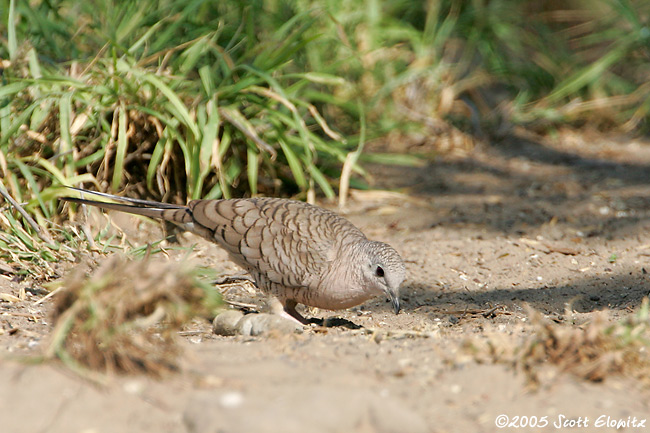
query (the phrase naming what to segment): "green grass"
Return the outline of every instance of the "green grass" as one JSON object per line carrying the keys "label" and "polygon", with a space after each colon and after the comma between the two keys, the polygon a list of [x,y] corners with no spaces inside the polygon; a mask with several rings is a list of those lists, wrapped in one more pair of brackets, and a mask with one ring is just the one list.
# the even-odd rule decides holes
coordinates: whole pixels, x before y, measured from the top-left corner
{"label": "green grass", "polygon": [[[469,132],[478,122],[485,128],[499,125],[500,117],[524,125],[589,125],[638,133],[646,132],[650,105],[649,28],[650,4],[642,0],[571,0],[559,10],[533,2],[503,0],[459,2],[448,0],[434,2],[390,1],[256,1],[160,0],[92,2],[0,0],[2,79],[0,90],[0,173],[5,188],[43,228],[61,222],[61,207],[55,198],[66,193],[61,185],[77,185],[177,202],[192,198],[214,198],[260,194],[298,197],[336,196],[344,163],[349,161],[343,181],[363,187],[363,162],[419,164],[418,156],[369,154],[363,145],[396,133],[406,138],[414,131],[435,138],[445,124]],[[2,227],[14,233],[6,245],[31,250],[35,233],[17,213],[12,213],[17,229],[9,222]]]}
{"label": "green grass", "polygon": [[61,213],[56,197],[67,193],[62,185],[75,185],[120,191],[129,186],[132,194],[182,202],[189,198],[215,198],[257,194],[305,196],[316,189],[329,198],[335,195],[332,178],[351,147],[319,111],[330,88],[345,84],[341,77],[306,69],[298,59],[318,36],[307,34],[316,19],[322,19],[322,12],[307,11],[293,14],[289,20],[267,12],[259,3],[242,8],[239,2],[180,1],[110,2],[79,3],[68,1],[41,3],[10,0],[2,2],[2,21],[7,23],[7,37],[0,46],[0,57],[7,60],[0,89],[0,163],[8,192],[45,228]]}
{"label": "green grass", "polygon": [[[279,27],[266,30],[264,11],[259,7],[240,8],[237,2],[133,2],[79,3],[63,2],[56,12],[44,4],[32,11],[24,2],[10,2],[8,19],[13,23],[6,48],[11,65],[3,75],[8,84],[0,94],[5,101],[0,149],[14,157],[7,160],[10,172],[21,165],[47,182],[31,182],[35,196],[63,184],[97,183],[115,191],[142,181],[149,194],[159,197],[230,197],[235,189],[257,193],[263,180],[281,178],[289,194],[304,194],[316,184],[329,197],[335,195],[322,170],[344,162],[346,147],[342,136],[332,131],[304,91],[322,93],[326,87],[344,82],[338,77],[294,70],[293,60],[314,37],[305,34],[314,21],[310,13],[299,14]],[[38,208],[47,217],[55,211],[53,204],[29,202],[27,208]],[[15,155],[11,148],[20,139],[23,149]],[[14,179],[10,189],[16,195],[20,179]]]}

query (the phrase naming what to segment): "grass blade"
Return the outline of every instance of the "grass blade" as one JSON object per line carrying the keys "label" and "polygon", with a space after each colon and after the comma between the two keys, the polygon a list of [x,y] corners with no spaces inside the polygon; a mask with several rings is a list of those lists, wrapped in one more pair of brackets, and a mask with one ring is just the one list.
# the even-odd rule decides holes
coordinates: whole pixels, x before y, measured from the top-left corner
{"label": "grass blade", "polygon": [[191,117],[186,107],[175,92],[164,83],[157,77],[151,74],[144,74],[142,77],[143,81],[147,82],[158,88],[161,92],[169,101],[177,111],[183,122],[190,130],[196,139],[200,136],[197,125]]}
{"label": "grass blade", "polygon": [[8,43],[9,59],[13,61],[16,57],[18,49],[17,37],[16,34],[16,15],[15,0],[10,0],[9,4],[9,8],[7,28],[7,39]]}
{"label": "grass blade", "polygon": [[252,196],[257,195],[257,187],[259,167],[259,156],[257,152],[253,149],[249,147],[247,150],[247,171],[249,188]]}
{"label": "grass blade", "polygon": [[278,142],[280,145],[297,185],[299,186],[301,190],[306,190],[308,185],[302,166],[298,158],[295,153],[287,143],[283,139],[279,139]]}
{"label": "grass blade", "polygon": [[118,127],[117,144],[113,172],[113,177],[111,187],[113,191],[117,191],[122,183],[124,166],[124,160],[126,155],[128,143],[127,130],[127,126],[128,118],[126,109],[122,104],[118,111]]}

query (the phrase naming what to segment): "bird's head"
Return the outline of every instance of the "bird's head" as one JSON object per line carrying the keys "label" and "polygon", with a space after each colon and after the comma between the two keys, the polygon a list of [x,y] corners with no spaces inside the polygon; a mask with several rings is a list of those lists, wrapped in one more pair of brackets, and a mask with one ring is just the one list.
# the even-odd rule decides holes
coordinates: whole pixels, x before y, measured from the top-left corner
{"label": "bird's head", "polygon": [[374,241],[369,241],[367,245],[367,260],[363,268],[364,280],[369,290],[379,295],[382,294],[389,297],[396,315],[400,312],[399,289],[405,277],[406,272],[404,262],[396,250],[386,243]]}

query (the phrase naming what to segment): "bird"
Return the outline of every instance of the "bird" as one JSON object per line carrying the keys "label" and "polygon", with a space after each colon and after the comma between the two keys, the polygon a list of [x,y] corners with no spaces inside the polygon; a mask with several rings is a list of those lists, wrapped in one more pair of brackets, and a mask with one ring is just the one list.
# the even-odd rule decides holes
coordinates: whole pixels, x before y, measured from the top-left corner
{"label": "bird", "polygon": [[404,261],[397,251],[387,243],[370,240],[355,225],[335,212],[297,200],[265,197],[203,200],[190,200],[186,206],[119,196],[68,186],[72,190],[112,200],[108,202],[68,196],[58,198],[64,201],[145,216],[171,222],[184,229],[216,243],[229,254],[230,259],[249,273],[258,289],[268,297],[271,312],[303,324],[311,323],[295,309],[298,304],[328,310],[339,310],[354,307],[372,298],[383,295],[389,299],[396,315],[400,312],[399,290],[406,276]]}

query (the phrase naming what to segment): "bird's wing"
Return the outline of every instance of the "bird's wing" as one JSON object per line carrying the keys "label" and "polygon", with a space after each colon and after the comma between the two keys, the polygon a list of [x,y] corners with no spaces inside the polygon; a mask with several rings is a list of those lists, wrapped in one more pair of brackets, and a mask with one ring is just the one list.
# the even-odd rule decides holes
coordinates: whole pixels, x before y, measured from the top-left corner
{"label": "bird's wing", "polygon": [[362,233],[350,223],[333,213],[305,203],[284,199],[260,198],[210,201],[199,200],[190,202],[189,206],[195,223],[209,230],[214,240],[227,250],[238,263],[252,272],[259,272],[270,281],[288,287],[307,287],[313,279],[318,278],[336,256],[337,238],[349,233]]}

